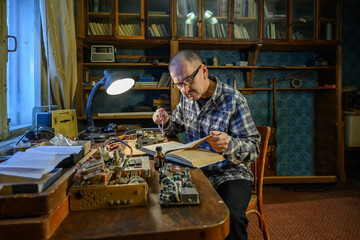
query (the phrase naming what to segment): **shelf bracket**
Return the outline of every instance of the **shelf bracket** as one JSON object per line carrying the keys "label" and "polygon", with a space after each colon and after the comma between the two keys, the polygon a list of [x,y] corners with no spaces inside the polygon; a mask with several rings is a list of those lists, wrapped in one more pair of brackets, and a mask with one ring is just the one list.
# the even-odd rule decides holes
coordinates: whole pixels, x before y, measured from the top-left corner
{"label": "shelf bracket", "polygon": [[[249,66],[256,66],[256,64],[258,56],[260,49],[263,45],[261,44],[257,44],[255,48],[255,50],[251,51],[248,52],[247,60],[249,64],[251,61],[251,65]],[[255,70],[255,68],[251,68],[249,72],[246,73],[246,78],[247,76],[246,82],[246,86],[247,88],[251,88],[251,86]]]}

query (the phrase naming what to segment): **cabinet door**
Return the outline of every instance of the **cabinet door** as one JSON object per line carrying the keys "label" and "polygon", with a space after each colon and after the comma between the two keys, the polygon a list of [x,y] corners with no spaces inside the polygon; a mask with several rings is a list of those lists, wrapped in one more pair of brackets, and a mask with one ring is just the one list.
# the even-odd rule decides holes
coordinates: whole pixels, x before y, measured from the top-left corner
{"label": "cabinet door", "polygon": [[147,14],[148,20],[148,37],[151,38],[169,38],[171,35],[171,0],[148,0],[148,7],[147,5],[148,12],[148,16]]}
{"label": "cabinet door", "polygon": [[319,4],[320,8],[320,12],[319,37],[320,40],[339,40],[339,1],[337,0],[320,0]]}
{"label": "cabinet door", "polygon": [[263,28],[264,34],[264,39],[277,39],[275,40],[287,39],[287,0],[264,0],[264,30]]}
{"label": "cabinet door", "polygon": [[113,13],[113,5],[111,0],[88,0],[87,3],[87,30],[88,28],[87,35],[90,37],[106,37],[112,36],[112,24],[111,17]]}
{"label": "cabinet door", "polygon": [[258,2],[261,0],[234,0],[233,5],[233,39],[258,39]]}
{"label": "cabinet door", "polygon": [[292,3],[292,25],[291,39],[296,40],[314,40],[315,18],[315,1],[313,0],[293,0]]}
{"label": "cabinet door", "polygon": [[229,4],[228,0],[203,0],[203,14],[204,34],[205,38],[228,38],[229,20],[229,13],[228,8]]}
{"label": "cabinet door", "polygon": [[144,0],[118,0],[117,5],[118,10],[117,21],[117,25],[116,34],[117,38],[125,38],[144,39]]}
{"label": "cabinet door", "polygon": [[179,37],[198,37],[199,35],[199,30],[198,25],[200,19],[199,16],[199,11],[198,0],[190,0],[186,1],[182,0],[177,0],[177,4],[176,8],[177,12],[177,19],[176,17],[177,25],[177,34],[175,34]]}

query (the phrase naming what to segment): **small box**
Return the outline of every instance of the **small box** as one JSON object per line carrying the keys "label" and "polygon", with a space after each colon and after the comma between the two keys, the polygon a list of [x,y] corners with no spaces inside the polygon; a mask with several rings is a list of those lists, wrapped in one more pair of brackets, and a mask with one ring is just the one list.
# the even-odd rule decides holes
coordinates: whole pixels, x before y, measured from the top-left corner
{"label": "small box", "polygon": [[51,127],[51,113],[49,112],[37,112],[36,115],[36,125],[42,125],[47,127]]}
{"label": "small box", "polygon": [[345,146],[350,147],[360,147],[360,112],[344,112],[345,132]]}
{"label": "small box", "polygon": [[248,66],[248,62],[246,61],[238,61],[234,63],[236,64],[234,65],[239,66]]}

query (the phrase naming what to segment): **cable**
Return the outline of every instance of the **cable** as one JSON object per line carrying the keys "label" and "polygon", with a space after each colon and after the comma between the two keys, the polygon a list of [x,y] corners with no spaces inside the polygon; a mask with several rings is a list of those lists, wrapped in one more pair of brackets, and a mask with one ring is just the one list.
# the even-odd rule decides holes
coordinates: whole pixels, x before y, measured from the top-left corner
{"label": "cable", "polygon": [[177,202],[180,202],[179,193],[178,187],[176,183],[170,178],[168,177],[166,177],[161,180],[161,185],[164,186],[163,184],[164,180],[168,179],[175,187],[175,195]]}
{"label": "cable", "polygon": [[124,161],[124,163],[121,169],[121,171],[128,167],[128,160],[132,157],[133,153],[133,151],[132,147],[125,142],[119,139],[115,138],[110,138],[110,139],[104,142],[103,147],[104,149],[107,145],[117,142],[119,142],[123,144],[130,149],[130,153],[126,158]]}
{"label": "cable", "polygon": [[[30,132],[36,129],[38,130],[40,130],[36,128],[42,127],[46,127],[43,125],[37,125],[35,126],[29,130],[25,132],[22,136],[17,142],[15,145],[15,146],[18,145],[21,140]],[[41,130],[41,131],[53,133],[55,136],[55,132],[53,131],[51,131],[47,129],[45,129]]]}

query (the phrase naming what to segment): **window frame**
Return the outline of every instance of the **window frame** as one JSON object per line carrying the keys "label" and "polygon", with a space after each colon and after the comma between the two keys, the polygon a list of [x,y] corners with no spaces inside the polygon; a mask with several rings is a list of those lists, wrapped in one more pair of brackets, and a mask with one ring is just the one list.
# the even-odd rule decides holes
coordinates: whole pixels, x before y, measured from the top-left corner
{"label": "window frame", "polygon": [[[4,63],[6,64],[1,64],[0,69],[0,137],[0,141],[8,139],[22,134],[34,125],[34,118],[30,124],[29,124],[16,128],[10,130],[8,115],[7,100],[8,94],[7,87],[7,80],[8,50],[8,45],[7,6],[7,0],[0,0],[0,15],[1,13],[0,22],[0,58],[5,60]],[[41,70],[42,66],[41,57],[42,42],[40,12],[40,0],[32,0],[34,5],[34,17],[35,15],[34,24],[34,50],[33,54],[34,58],[33,60],[34,66],[34,106],[41,106]]]}

